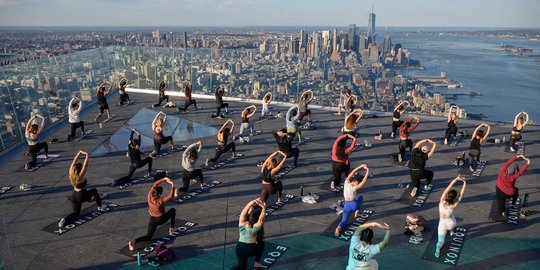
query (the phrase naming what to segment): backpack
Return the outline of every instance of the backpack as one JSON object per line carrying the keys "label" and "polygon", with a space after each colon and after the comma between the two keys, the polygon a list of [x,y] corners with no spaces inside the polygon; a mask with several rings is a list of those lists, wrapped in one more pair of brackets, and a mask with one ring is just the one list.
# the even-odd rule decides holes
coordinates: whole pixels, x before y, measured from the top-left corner
{"label": "backpack", "polygon": [[168,263],[174,260],[176,257],[175,253],[164,245],[163,244],[159,244],[156,248],[156,258],[159,260],[160,264],[167,263]]}

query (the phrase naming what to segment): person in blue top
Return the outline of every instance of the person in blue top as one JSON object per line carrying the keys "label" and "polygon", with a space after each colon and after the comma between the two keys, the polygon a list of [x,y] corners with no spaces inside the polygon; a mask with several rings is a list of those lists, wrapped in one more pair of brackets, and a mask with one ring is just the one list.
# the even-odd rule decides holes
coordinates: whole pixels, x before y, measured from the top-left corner
{"label": "person in blue top", "polygon": [[[369,222],[371,223],[366,223],[357,228],[351,239],[349,250],[349,258],[346,270],[378,270],[378,262],[372,258],[378,254],[388,245],[390,238],[390,229],[389,225],[385,223],[382,225],[376,222]],[[386,229],[386,232],[383,241],[372,246],[373,232],[372,227],[376,227]]]}
{"label": "person in blue top", "polygon": [[245,206],[240,215],[239,222],[239,240],[236,247],[236,253],[238,264],[234,269],[237,270],[243,270],[247,269],[248,258],[255,256],[254,267],[255,269],[260,268],[268,268],[259,262],[262,256],[264,249],[264,242],[262,238],[266,207],[265,202],[259,199],[251,201]]}
{"label": "person in blue top", "polygon": [[291,107],[290,107],[286,114],[285,118],[286,122],[287,133],[292,134],[294,134],[298,136],[299,141],[301,141],[301,131],[299,128],[297,120],[299,115],[299,110],[298,106],[293,106]]}

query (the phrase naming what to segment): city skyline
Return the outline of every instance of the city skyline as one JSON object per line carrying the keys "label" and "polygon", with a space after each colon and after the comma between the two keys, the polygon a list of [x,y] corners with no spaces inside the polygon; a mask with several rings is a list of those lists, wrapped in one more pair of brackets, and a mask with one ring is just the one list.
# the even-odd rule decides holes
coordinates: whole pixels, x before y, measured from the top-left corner
{"label": "city skyline", "polygon": [[[45,3],[35,0],[0,0],[0,26],[226,26],[319,26],[346,25],[353,23],[365,28],[373,4],[377,15],[377,27],[391,26],[412,27],[490,27],[513,28],[540,28],[540,17],[535,15],[540,8],[540,1],[528,0],[520,1],[519,5],[505,1],[492,1],[482,0],[473,2],[436,0],[427,2],[418,0],[395,1],[391,0],[365,1],[340,0],[334,1],[312,1],[302,0],[291,2],[280,0],[257,1],[253,0],[186,0],[182,1],[162,0],[118,0],[114,1],[94,0],[73,1],[59,0],[50,0]],[[88,10],[97,10],[100,12],[88,12]]]}

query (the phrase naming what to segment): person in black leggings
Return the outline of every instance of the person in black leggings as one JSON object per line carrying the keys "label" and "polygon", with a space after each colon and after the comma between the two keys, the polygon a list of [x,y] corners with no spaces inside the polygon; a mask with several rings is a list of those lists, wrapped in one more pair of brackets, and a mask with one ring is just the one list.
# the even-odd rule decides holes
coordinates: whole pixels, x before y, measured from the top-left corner
{"label": "person in black leggings", "polygon": [[[486,141],[490,131],[490,126],[484,123],[483,123],[477,127],[473,133],[470,144],[469,161],[469,169],[473,172],[475,171],[476,167],[476,162],[480,161],[481,149],[481,144]],[[483,130],[482,127],[486,127],[486,131]]]}
{"label": "person in black leggings", "polygon": [[[145,176],[147,177],[151,176],[152,172],[152,165],[153,159],[150,157],[146,157],[145,159],[141,159],[141,153],[140,149],[141,143],[141,134],[136,130],[132,128],[130,138],[128,145],[128,153],[131,162],[128,175],[123,177],[119,179],[114,180],[112,183],[113,186],[117,185],[121,185],[130,180],[133,175],[137,169],[148,165],[148,174]],[[137,140],[133,138],[136,132],[138,136]]]}
{"label": "person in black leggings", "polygon": [[228,103],[224,103],[223,100],[224,90],[222,86],[218,86],[215,91],[216,105],[216,113],[211,115],[212,118],[222,118],[221,113],[221,109],[225,109],[225,113],[228,113]]}
{"label": "person in black leggings", "polygon": [[[262,201],[266,202],[270,195],[278,193],[278,198],[277,202],[282,202],[282,182],[279,180],[275,181],[274,177],[279,171],[283,166],[287,158],[285,153],[281,151],[277,151],[270,155],[263,164],[261,169],[262,187],[260,197]],[[281,155],[282,157],[281,161],[278,163],[277,158],[276,160],[277,155]]]}
{"label": "person in black leggings", "polygon": [[118,84],[119,100],[119,105],[123,106],[125,102],[126,104],[127,105],[128,105],[130,101],[129,96],[125,91],[127,84],[127,80],[126,78],[122,78]]}
{"label": "person in black leggings", "polygon": [[459,118],[457,114],[459,110],[460,109],[456,106],[451,106],[449,110],[448,117],[448,127],[445,133],[445,137],[444,144],[446,145],[450,142],[452,137],[457,135],[458,130],[457,125]]}
{"label": "person in black leggings", "polygon": [[196,100],[192,99],[192,85],[186,85],[184,90],[185,96],[185,102],[183,107],[178,107],[178,111],[186,111],[190,105],[194,105],[195,110],[197,110],[197,105]]}
{"label": "person in black leggings", "polygon": [[174,149],[174,142],[172,136],[164,136],[163,133],[163,128],[165,127],[166,119],[167,121],[167,116],[164,112],[160,111],[156,116],[153,121],[152,124],[153,135],[154,141],[154,150],[150,155],[150,157],[154,157],[159,154],[162,145],[168,142],[170,143],[171,147],[171,149]]}
{"label": "person in black leggings", "polygon": [[[430,185],[432,181],[434,176],[434,172],[425,169],[426,161],[431,158],[435,151],[436,147],[436,143],[429,139],[425,139],[418,142],[415,146],[411,154],[410,162],[409,160],[408,165],[410,169],[410,175],[412,183],[412,187],[411,196],[415,197],[420,186],[420,179],[426,179],[424,190],[428,191],[432,189]],[[431,150],[428,146],[421,146],[427,142],[432,144]]]}
{"label": "person in black leggings", "polygon": [[[333,144],[332,151],[332,168],[333,176],[331,186],[332,191],[337,192],[339,187],[341,183],[341,176],[343,173],[347,176],[350,170],[349,155],[355,149],[356,138],[350,134],[346,134],[338,137]],[[346,148],[347,139],[351,139],[352,141],[350,146]]]}
{"label": "person in black leggings", "polygon": [[[79,151],[72,161],[69,171],[69,178],[74,190],[71,195],[70,199],[73,211],[67,216],[61,219],[58,224],[58,227],[62,227],[66,225],[72,224],[79,218],[83,201],[84,202],[88,202],[95,201],[98,207],[98,211],[102,211],[106,209],[107,205],[102,205],[100,196],[96,189],[86,190],[87,179],[84,177],[89,165],[89,154],[83,151]],[[82,154],[86,157],[82,165],[78,161]]]}
{"label": "person in black leggings", "polygon": [[295,137],[295,133],[287,133],[287,129],[284,128],[277,132],[273,133],[273,135],[278,145],[279,150],[286,154],[286,158],[294,157],[294,166],[298,166],[298,164],[297,163],[300,151],[297,147],[292,147],[292,141],[293,141]]}
{"label": "person in black leggings", "polygon": [[264,250],[263,231],[266,207],[266,203],[258,199],[251,201],[245,206],[240,215],[239,222],[239,240],[236,247],[236,253],[238,265],[233,270],[246,270],[249,257],[255,257],[253,268],[255,269],[260,268],[267,268],[259,262],[262,256]]}
{"label": "person in black leggings", "polygon": [[390,137],[394,139],[397,130],[403,123],[403,121],[399,119],[401,116],[411,104],[407,101],[403,101],[397,105],[393,111],[392,132]]}
{"label": "person in black leggings", "polygon": [[162,101],[164,101],[165,100],[167,104],[169,101],[169,96],[164,94],[167,87],[167,84],[163,80],[160,84],[159,88],[159,92],[158,103],[154,104],[153,106],[154,108],[162,106],[161,105]]}
{"label": "person in black leggings", "polygon": [[[228,142],[229,137],[233,138],[234,126],[234,122],[229,119],[222,126],[218,132],[217,136],[218,144],[214,158],[207,159],[205,165],[209,167],[209,162],[216,163],[221,156],[221,155],[231,150],[233,151],[232,157],[236,157],[237,155],[234,141]],[[230,122],[231,126],[229,129],[227,126]]]}
{"label": "person in black leggings", "polygon": [[82,109],[82,101],[80,100],[76,97],[75,97],[70,100],[70,101],[68,109],[68,120],[70,124],[70,133],[68,136],[68,141],[72,141],[75,137],[76,129],[80,128],[81,130],[81,135],[85,135],[84,121],[80,121],[80,113]]}
{"label": "person in black leggings", "polygon": [[509,149],[512,153],[516,151],[516,142],[521,140],[522,139],[522,135],[520,134],[523,129],[527,124],[529,121],[529,117],[528,113],[523,111],[516,115],[515,118],[513,127],[510,138],[510,147]]}
{"label": "person in black leggings", "polygon": [[182,180],[183,186],[177,190],[180,192],[187,192],[189,188],[189,184],[191,179],[199,178],[201,188],[205,187],[204,186],[204,181],[202,169],[196,169],[196,165],[200,152],[202,148],[202,141],[198,141],[192,144],[186,148],[182,156],[182,165],[183,169]]}
{"label": "person in black leggings", "polygon": [[[175,208],[171,208],[165,213],[165,203],[173,199],[174,193],[174,183],[169,178],[165,177],[154,183],[148,194],[148,211],[150,216],[146,235],[138,238],[133,241],[128,241],[128,246],[131,251],[136,250],[136,243],[151,241],[152,237],[158,226],[170,221],[169,235],[173,235],[176,230],[175,227],[175,222],[176,212]],[[163,198],[161,196],[163,192],[163,188],[159,185],[165,181],[171,185],[170,193],[167,197]]]}
{"label": "person in black leggings", "polygon": [[[398,161],[401,162],[405,159],[405,151],[407,147],[412,153],[412,141],[409,137],[411,132],[415,130],[418,126],[420,121],[418,117],[412,117],[405,121],[400,127],[400,140],[398,145],[399,151],[398,157]],[[412,123],[413,121],[417,121],[416,122],[413,126]]]}
{"label": "person in black leggings", "polygon": [[[99,118],[100,118],[106,110],[108,118],[111,118],[111,116],[107,100],[107,97],[110,93],[112,91],[113,85],[111,82],[104,82],[98,86],[97,93],[99,108],[99,114],[96,116],[95,121],[97,123]],[[108,84],[110,86],[107,90],[105,86]]]}
{"label": "person in black leggings", "polygon": [[[31,161],[25,164],[25,170],[29,170],[35,167],[37,163],[37,157],[40,151],[43,149],[45,153],[45,160],[49,159],[48,158],[48,146],[47,142],[38,142],[38,136],[42,131],[44,127],[45,123],[45,118],[37,114],[28,120],[25,131],[25,135],[28,145],[28,153],[31,157]],[[41,124],[39,125],[35,124],[34,122],[37,118],[41,119]]]}

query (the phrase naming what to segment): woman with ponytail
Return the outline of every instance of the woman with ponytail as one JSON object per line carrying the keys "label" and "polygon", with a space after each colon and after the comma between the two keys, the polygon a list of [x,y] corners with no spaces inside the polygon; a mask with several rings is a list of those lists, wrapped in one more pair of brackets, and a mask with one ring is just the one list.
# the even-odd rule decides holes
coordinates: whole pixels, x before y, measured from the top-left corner
{"label": "woman with ponytail", "polygon": [[264,268],[268,268],[258,262],[262,256],[264,250],[263,233],[263,229],[266,207],[265,202],[258,198],[258,199],[250,201],[241,212],[239,220],[239,240],[236,247],[236,253],[238,265],[234,270],[243,270],[247,269],[248,258],[254,256],[255,257],[253,269]]}
{"label": "woman with ponytail", "polygon": [[[378,270],[378,262],[372,258],[378,254],[388,245],[390,237],[390,229],[389,225],[385,223],[382,225],[376,222],[369,222],[371,223],[366,223],[357,228],[352,237],[349,250],[349,261],[346,270]],[[374,234],[372,227],[376,227],[386,229],[386,232],[383,241],[372,246],[372,241]]]}

